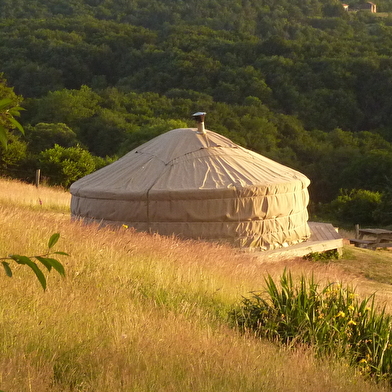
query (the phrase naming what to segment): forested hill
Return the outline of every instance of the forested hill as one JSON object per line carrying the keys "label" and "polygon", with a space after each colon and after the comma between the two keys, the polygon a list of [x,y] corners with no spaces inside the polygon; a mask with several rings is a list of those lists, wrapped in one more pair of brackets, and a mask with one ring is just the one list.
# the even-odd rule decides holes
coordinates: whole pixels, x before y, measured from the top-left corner
{"label": "forested hill", "polygon": [[[97,157],[118,156],[150,138],[175,127],[192,125],[189,114],[201,110],[207,111],[206,127],[226,135],[242,145],[302,171],[312,179],[311,193],[313,202],[329,202],[339,196],[340,189],[346,189],[345,198],[362,197],[385,209],[392,191],[392,15],[392,0],[377,1],[377,13],[352,11],[359,1],[345,1],[349,6],[348,13],[337,0],[101,0],[0,0],[0,71],[7,82],[24,101],[22,105],[27,109],[21,120],[26,129],[26,138],[13,135],[10,150],[0,152],[0,169],[5,173],[23,177],[31,167],[42,167],[53,181],[67,186],[74,178],[56,177],[61,167],[48,164],[56,154],[59,162],[84,148]],[[102,159],[94,158],[91,164],[72,172],[82,175],[103,164]],[[10,90],[3,87],[2,91],[19,100]]]}
{"label": "forested hill", "polygon": [[[182,24],[205,25],[215,29],[233,30],[257,34],[262,24],[277,18],[300,21],[308,17],[327,17],[340,16],[342,9],[340,1],[331,0],[192,0],[53,0],[2,0],[0,7],[1,17],[5,19],[38,18],[50,18],[56,16],[73,17],[80,16],[84,17],[89,16],[102,20],[113,20],[117,22],[133,24],[155,29],[165,24]],[[392,11],[392,5],[390,0],[377,1],[378,12],[387,12]],[[343,3],[353,6],[364,2],[356,0],[348,0]]]}

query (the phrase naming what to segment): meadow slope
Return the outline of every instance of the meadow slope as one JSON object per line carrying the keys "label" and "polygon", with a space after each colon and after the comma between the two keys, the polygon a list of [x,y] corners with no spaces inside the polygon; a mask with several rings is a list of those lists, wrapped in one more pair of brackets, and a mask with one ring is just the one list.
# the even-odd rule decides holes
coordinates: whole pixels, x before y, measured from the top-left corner
{"label": "meadow slope", "polygon": [[69,208],[70,194],[59,189],[39,188],[13,181],[0,180],[0,257],[11,253],[33,255],[44,252],[51,233],[59,232],[61,236],[55,249],[69,253],[69,257],[59,256],[66,269],[66,278],[61,278],[55,273],[48,274],[48,289],[44,292],[30,270],[12,264],[14,276],[9,279],[4,273],[0,280],[0,353],[0,389],[7,392],[45,392],[92,391],[97,392],[146,391],[163,392],[264,391],[373,392],[390,390],[385,386],[363,379],[360,373],[343,362],[330,359],[315,359],[311,350],[303,348],[289,350],[251,336],[242,336],[228,326],[226,317],[229,309],[251,291],[263,289],[266,273],[278,277],[286,267],[296,276],[313,273],[318,281],[342,281],[356,286],[359,293],[364,296],[378,291],[377,297],[381,305],[391,296],[392,268],[390,251],[373,252],[347,247],[344,258],[331,263],[312,262],[299,259],[268,263],[251,255],[241,254],[227,246],[138,233],[126,228],[115,229],[86,226],[70,220]]}

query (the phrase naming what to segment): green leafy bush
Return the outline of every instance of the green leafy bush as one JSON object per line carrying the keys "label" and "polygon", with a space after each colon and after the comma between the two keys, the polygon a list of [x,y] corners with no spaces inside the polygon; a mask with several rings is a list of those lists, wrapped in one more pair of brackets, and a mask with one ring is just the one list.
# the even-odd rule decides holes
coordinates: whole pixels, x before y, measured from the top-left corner
{"label": "green leafy bush", "polygon": [[252,293],[251,298],[244,298],[241,305],[230,313],[231,321],[243,332],[248,332],[260,337],[290,345],[303,344],[312,345],[318,354],[334,355],[347,357],[354,364],[360,366],[364,373],[392,380],[392,334],[391,329],[392,319],[390,315],[385,314],[385,308],[377,311],[374,300],[374,295],[364,300],[359,300],[354,290],[348,287],[344,288],[339,284],[331,283],[323,287],[316,283],[313,277],[309,279],[302,276],[298,284],[294,284],[291,274],[285,271],[280,279],[280,285],[276,284],[271,275],[266,278],[266,293]]}
{"label": "green leafy bush", "polygon": [[354,224],[370,225],[378,223],[375,218],[374,213],[380,205],[382,197],[381,193],[362,189],[343,190],[341,189],[338,197],[330,203],[330,209],[336,219],[342,222]]}
{"label": "green leafy bush", "polygon": [[385,190],[382,192],[381,201],[374,212],[374,216],[375,220],[381,224],[381,225],[388,226],[392,225],[392,182],[390,178],[386,178],[385,183]]}
{"label": "green leafy bush", "polygon": [[54,148],[43,151],[40,155],[41,170],[43,175],[49,177],[49,182],[54,185],[60,185],[66,187],[68,187],[71,183],[95,170],[95,162],[93,156],[88,151],[78,147],[65,148],[55,144]]}
{"label": "green leafy bush", "polygon": [[335,249],[331,250],[330,250],[322,252],[312,252],[302,257],[306,260],[313,261],[326,261],[326,262],[339,259],[339,252]]}

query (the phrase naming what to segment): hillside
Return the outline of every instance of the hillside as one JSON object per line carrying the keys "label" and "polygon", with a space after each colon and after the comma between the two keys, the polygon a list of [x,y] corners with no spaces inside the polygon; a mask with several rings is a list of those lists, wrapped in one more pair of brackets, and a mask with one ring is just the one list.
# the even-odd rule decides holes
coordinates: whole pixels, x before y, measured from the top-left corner
{"label": "hillside", "polygon": [[[368,212],[361,224],[390,225],[392,221],[388,213],[391,198],[392,158],[392,116],[390,92],[392,88],[392,18],[385,14],[392,11],[392,0],[377,1],[377,9],[385,18],[367,12],[347,13],[336,0],[290,1],[286,0],[238,1],[205,0],[192,2],[166,0],[114,2],[110,0],[36,1],[19,0],[0,2],[0,92],[26,108],[20,119],[26,130],[26,137],[14,134],[9,152],[0,150],[0,174],[31,181],[38,167],[50,183],[67,187],[75,179],[99,168],[155,136],[174,128],[193,126],[190,114],[202,110],[208,112],[206,124],[209,129],[225,135],[241,145],[301,171],[311,179],[312,212],[326,214],[323,205],[361,190],[373,193],[362,198]],[[63,168],[64,160],[84,162],[81,168]],[[330,218],[357,224],[348,213]],[[350,6],[359,2],[347,1]]]}
{"label": "hillside", "polygon": [[[360,295],[368,295],[376,290],[379,305],[392,295],[390,284],[392,278],[391,255],[389,251],[374,252],[347,247],[344,259],[328,263],[291,260],[273,263],[265,263],[224,246],[137,233],[128,229],[114,230],[81,225],[69,219],[69,194],[63,191],[0,180],[0,204],[2,229],[0,233],[0,254],[18,253],[30,255],[42,251],[51,233],[60,232],[61,236],[57,249],[71,254],[60,258],[66,269],[66,278],[62,279],[55,274],[48,274],[48,290],[44,292],[31,273],[20,266],[14,268],[14,277],[10,279],[4,275],[1,280],[1,317],[2,330],[0,389],[11,392],[78,391],[232,391],[356,391],[376,392],[390,389],[363,380],[358,372],[339,361],[314,358],[311,351],[303,347],[288,350],[251,336],[242,336],[227,325],[227,311],[251,291],[262,289],[267,272],[276,277],[287,267],[296,276],[313,273],[318,281],[339,281],[356,285]],[[392,311],[389,300],[388,311]]]}

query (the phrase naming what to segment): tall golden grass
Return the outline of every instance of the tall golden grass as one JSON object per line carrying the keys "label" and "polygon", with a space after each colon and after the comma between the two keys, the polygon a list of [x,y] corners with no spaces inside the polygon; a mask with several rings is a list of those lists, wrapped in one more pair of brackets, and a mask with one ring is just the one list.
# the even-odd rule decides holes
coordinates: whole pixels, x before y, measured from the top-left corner
{"label": "tall golden grass", "polygon": [[[288,266],[293,274],[314,273],[319,280],[348,280],[360,285],[365,293],[373,288],[363,276],[363,271],[347,270],[342,261],[335,264],[314,263],[297,259],[268,263],[253,255],[241,254],[226,246],[139,233],[129,229],[100,228],[71,221],[69,215],[69,195],[64,191],[47,188],[32,189],[29,185],[0,180],[0,257],[12,253],[34,255],[43,251],[51,234],[55,232],[62,233],[56,249],[69,253],[69,257],[59,256],[66,269],[66,279],[54,273],[48,274],[48,289],[44,292],[30,270],[12,264],[14,278],[0,277],[0,354],[0,390],[11,392],[44,392],[92,391],[96,392],[139,391],[206,391],[320,391],[367,391],[387,391],[387,387],[362,378],[360,373],[343,362],[316,358],[310,349],[289,350],[250,336],[243,336],[228,327],[225,316],[230,308],[251,291],[263,287],[266,274],[278,275]],[[46,202],[37,205],[33,201],[37,196]]]}
{"label": "tall golden grass", "polygon": [[54,188],[43,186],[38,187],[15,180],[0,179],[0,203],[10,206],[23,206],[40,211],[51,211],[68,213],[70,204],[70,196],[69,192],[60,188]]}

